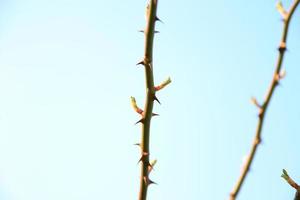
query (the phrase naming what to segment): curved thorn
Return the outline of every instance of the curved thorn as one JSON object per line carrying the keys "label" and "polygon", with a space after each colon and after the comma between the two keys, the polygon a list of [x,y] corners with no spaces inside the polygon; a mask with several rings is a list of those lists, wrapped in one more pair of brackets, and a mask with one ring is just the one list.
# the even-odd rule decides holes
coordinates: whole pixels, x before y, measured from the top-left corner
{"label": "curved thorn", "polygon": [[160,104],[161,104],[157,97],[156,96],[155,94],[153,97],[153,99],[159,103]]}
{"label": "curved thorn", "polygon": [[152,184],[156,184],[157,186],[157,183],[153,181],[148,177],[144,176],[144,181],[147,186],[151,185]]}
{"label": "curved thorn", "polygon": [[155,20],[160,22],[164,24],[164,23],[161,19],[156,16],[155,19]]}
{"label": "curved thorn", "polygon": [[142,118],[134,124],[137,125],[138,123],[142,123],[143,124],[145,120],[146,119]]}
{"label": "curved thorn", "polygon": [[141,61],[136,64],[137,65],[145,65],[145,62],[143,61]]}
{"label": "curved thorn", "polygon": [[[149,153],[147,152],[143,152],[142,155],[139,160],[138,163],[142,161],[144,162],[147,156],[149,156]],[[150,163],[147,164],[150,165]]]}

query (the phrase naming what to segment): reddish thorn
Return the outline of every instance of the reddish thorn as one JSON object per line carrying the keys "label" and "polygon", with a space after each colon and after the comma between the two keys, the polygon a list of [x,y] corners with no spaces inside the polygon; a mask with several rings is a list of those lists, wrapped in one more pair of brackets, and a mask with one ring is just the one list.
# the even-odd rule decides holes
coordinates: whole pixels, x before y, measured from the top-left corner
{"label": "reddish thorn", "polygon": [[141,61],[136,64],[137,65],[145,65],[144,61]]}
{"label": "reddish thorn", "polygon": [[143,123],[142,124],[144,123],[144,118],[141,119],[135,123],[135,125],[139,123]]}
{"label": "reddish thorn", "polygon": [[[144,163],[144,159],[145,160],[148,155],[149,157],[149,153],[145,152],[144,151],[138,162],[139,164],[142,160]],[[148,164],[149,164],[149,163],[148,162]]]}
{"label": "reddish thorn", "polygon": [[158,184],[150,179],[149,178],[149,177],[144,176],[144,178],[143,178],[146,185],[148,186],[152,184],[156,184],[156,185]]}

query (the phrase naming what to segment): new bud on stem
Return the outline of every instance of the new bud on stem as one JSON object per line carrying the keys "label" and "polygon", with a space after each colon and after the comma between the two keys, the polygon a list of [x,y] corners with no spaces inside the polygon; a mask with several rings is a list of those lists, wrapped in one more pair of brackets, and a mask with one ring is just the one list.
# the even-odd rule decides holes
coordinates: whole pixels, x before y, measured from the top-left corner
{"label": "new bud on stem", "polygon": [[162,89],[167,86],[167,85],[171,83],[171,80],[169,76],[168,79],[161,83],[160,85],[156,86],[155,85],[155,90],[158,91]]}

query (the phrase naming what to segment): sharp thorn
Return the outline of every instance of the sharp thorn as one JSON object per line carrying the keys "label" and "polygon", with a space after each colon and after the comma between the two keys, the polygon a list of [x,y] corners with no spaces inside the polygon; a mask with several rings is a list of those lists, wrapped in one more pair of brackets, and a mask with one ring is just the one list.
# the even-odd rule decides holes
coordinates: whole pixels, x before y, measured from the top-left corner
{"label": "sharp thorn", "polygon": [[144,176],[144,178],[143,178],[146,185],[148,186],[152,184],[156,184],[156,185],[158,184],[150,179],[149,178],[149,177]]}
{"label": "sharp thorn", "polygon": [[[145,158],[150,155],[148,154],[150,153],[144,152],[143,153],[138,162],[139,163],[143,161],[144,163]],[[148,164],[149,166],[149,163]]]}
{"label": "sharp thorn", "polygon": [[133,145],[138,146],[140,147],[140,143],[136,143]]}
{"label": "sharp thorn", "polygon": [[139,160],[137,164],[138,164],[143,161],[144,157],[142,156]]}
{"label": "sharp thorn", "polygon": [[155,20],[160,22],[164,24],[164,22],[156,16],[155,19]]}
{"label": "sharp thorn", "polygon": [[154,31],[154,33],[161,33],[158,31]]}
{"label": "sharp thorn", "polygon": [[154,95],[153,99],[159,103],[160,104],[161,104],[157,97],[155,96],[157,95]]}
{"label": "sharp thorn", "polygon": [[153,113],[152,112],[152,116],[159,116],[159,114]]}
{"label": "sharp thorn", "polygon": [[136,64],[137,65],[145,65],[144,61],[141,61]]}
{"label": "sharp thorn", "polygon": [[147,185],[153,184],[157,185],[157,183],[149,179],[149,184]]}
{"label": "sharp thorn", "polygon": [[138,32],[144,33],[144,30],[139,30]]}
{"label": "sharp thorn", "polygon": [[139,123],[144,123],[144,118],[141,119],[135,123],[135,125]]}

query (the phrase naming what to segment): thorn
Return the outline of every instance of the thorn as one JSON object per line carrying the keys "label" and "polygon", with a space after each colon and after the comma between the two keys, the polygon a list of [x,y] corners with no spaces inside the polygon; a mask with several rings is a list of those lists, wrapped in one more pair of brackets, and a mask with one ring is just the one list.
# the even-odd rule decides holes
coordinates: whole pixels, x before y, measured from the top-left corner
{"label": "thorn", "polygon": [[144,33],[144,30],[139,30],[138,32]]}
{"label": "thorn", "polygon": [[153,184],[157,185],[157,183],[149,179],[149,184],[147,185]]}
{"label": "thorn", "polygon": [[145,62],[143,61],[141,61],[136,64],[137,65],[145,65]]}
{"label": "thorn", "polygon": [[149,177],[144,176],[144,178],[143,178],[146,185],[148,186],[152,184],[156,184],[156,185],[158,184],[150,179],[149,178]]}
{"label": "thorn", "polygon": [[142,123],[143,124],[145,120],[146,119],[142,118],[134,124],[137,125],[138,123]]}
{"label": "thorn", "polygon": [[155,20],[160,22],[164,24],[164,23],[161,19],[156,16],[155,19]]}
{"label": "thorn", "polygon": [[161,33],[158,31],[154,31],[154,33]]}
{"label": "thorn", "polygon": [[139,146],[140,148],[140,143],[136,143],[132,145]]}
{"label": "thorn", "polygon": [[148,155],[149,157],[149,153],[147,152],[143,152],[141,157],[140,158],[138,162],[139,164],[142,160],[143,162]]}
{"label": "thorn", "polygon": [[157,97],[156,96],[155,94],[153,97],[153,99],[159,103],[160,104],[161,104]]}
{"label": "thorn", "polygon": [[152,112],[152,116],[159,116],[159,114],[153,113]]}

